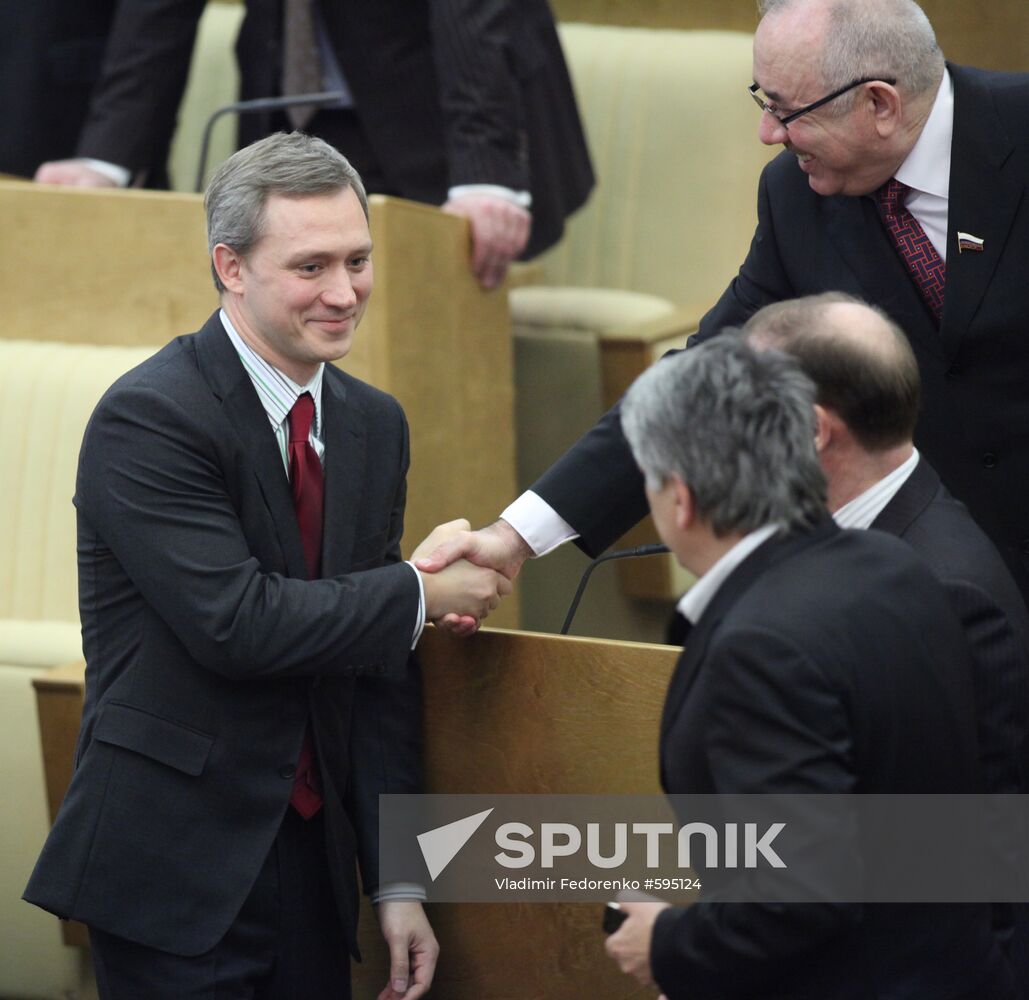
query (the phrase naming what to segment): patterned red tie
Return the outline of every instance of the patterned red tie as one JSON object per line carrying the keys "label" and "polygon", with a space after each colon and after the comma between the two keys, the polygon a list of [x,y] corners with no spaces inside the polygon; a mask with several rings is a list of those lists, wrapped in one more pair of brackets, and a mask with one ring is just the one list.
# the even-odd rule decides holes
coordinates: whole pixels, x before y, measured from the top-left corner
{"label": "patterned red tie", "polygon": [[[288,415],[289,431],[288,457],[291,488],[310,579],[316,579],[320,574],[324,486],[321,462],[309,440],[314,411],[314,401],[308,392],[299,397]],[[311,735],[309,728],[305,733],[297,766],[290,801],[304,819],[309,819],[319,811],[323,802]]]}
{"label": "patterned red tie", "polygon": [[876,203],[885,226],[923,298],[932,312],[938,327],[942,319],[946,273],[946,265],[921,226],[902,202],[909,188],[894,178],[876,192]]}

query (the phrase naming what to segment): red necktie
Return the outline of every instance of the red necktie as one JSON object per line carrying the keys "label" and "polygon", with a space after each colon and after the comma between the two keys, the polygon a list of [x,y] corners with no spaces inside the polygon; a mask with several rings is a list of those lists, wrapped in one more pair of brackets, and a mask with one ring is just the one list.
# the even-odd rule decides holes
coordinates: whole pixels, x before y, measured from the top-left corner
{"label": "red necktie", "polygon": [[[289,431],[288,458],[292,495],[301,535],[309,577],[315,580],[320,574],[323,504],[323,471],[319,458],[309,440],[314,411],[314,401],[308,392],[299,397],[288,415]],[[297,766],[290,801],[304,819],[309,819],[319,811],[323,803],[311,735],[309,728],[305,733]]]}
{"label": "red necktie", "polygon": [[876,192],[876,203],[885,226],[922,296],[932,312],[938,327],[942,319],[946,274],[946,265],[921,226],[903,204],[903,198],[909,188],[894,178]]}

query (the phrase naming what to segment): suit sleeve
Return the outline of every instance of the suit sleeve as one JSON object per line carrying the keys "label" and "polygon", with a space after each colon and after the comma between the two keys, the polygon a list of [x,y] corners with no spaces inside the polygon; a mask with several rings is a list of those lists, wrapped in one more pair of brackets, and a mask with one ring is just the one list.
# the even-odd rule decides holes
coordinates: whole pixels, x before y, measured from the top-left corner
{"label": "suit sleeve", "polygon": [[515,52],[516,32],[521,29],[516,4],[507,0],[430,0],[432,44],[445,127],[450,186],[471,183],[491,183],[519,190],[529,190],[530,183],[524,107],[517,74],[519,60],[532,55],[528,52]]}
{"label": "suit sleeve", "polygon": [[[369,893],[379,885],[379,794],[414,794],[422,790],[423,730],[422,686],[420,668],[415,653],[411,652],[401,674],[388,677],[360,677],[356,680],[350,742],[351,778],[347,813],[354,817],[358,859],[365,892]],[[408,446],[405,423],[404,468],[391,516],[390,533],[386,564],[402,565],[401,544],[404,527]]]}
{"label": "suit sleeve", "polygon": [[178,108],[185,86],[198,24],[206,0],[124,0],[118,5],[107,46],[101,76],[94,90],[89,115],[81,132],[76,155],[110,161],[135,172],[161,169],[175,125]]}
{"label": "suit sleeve", "polygon": [[1029,723],[1027,716],[1029,665],[1023,643],[1007,616],[984,590],[967,581],[945,580],[944,586],[969,642],[974,668],[972,680],[975,701],[977,732],[985,789],[988,793],[1019,793],[1024,787],[1025,741]]}
{"label": "suit sleeve", "polygon": [[[805,801],[816,802],[808,793],[843,793],[855,790],[846,706],[819,666],[787,639],[757,628],[729,635],[711,647],[704,669],[712,690],[710,715],[704,736],[705,753],[716,793],[778,794],[775,817],[793,831],[804,831],[791,844],[791,856],[805,859],[801,870],[791,869],[779,876],[791,879],[797,898],[819,900],[844,898],[863,878],[856,820],[842,809],[828,818],[806,810]],[[670,1000],[750,994],[775,977],[778,965],[786,969],[799,953],[816,949],[857,922],[861,907],[827,902],[795,903],[743,902],[739,899],[763,899],[760,870],[745,874],[688,909],[673,908],[663,912],[655,925],[650,958],[655,979]],[[834,850],[855,860],[847,872],[840,872],[829,856]]]}
{"label": "suit sleeve", "polygon": [[[232,478],[250,484],[246,496],[230,486],[217,446],[200,415],[189,412],[166,394],[147,387],[118,387],[104,398],[90,422],[83,444],[76,490],[76,506],[152,610],[167,624],[199,665],[232,679],[319,675],[400,672],[407,661],[419,587],[409,567],[400,563],[333,578],[307,581],[264,570],[254,552],[255,540],[246,536],[237,506],[256,494],[252,469],[236,470]],[[394,531],[403,507],[393,515]],[[275,532],[269,515],[267,531]]]}

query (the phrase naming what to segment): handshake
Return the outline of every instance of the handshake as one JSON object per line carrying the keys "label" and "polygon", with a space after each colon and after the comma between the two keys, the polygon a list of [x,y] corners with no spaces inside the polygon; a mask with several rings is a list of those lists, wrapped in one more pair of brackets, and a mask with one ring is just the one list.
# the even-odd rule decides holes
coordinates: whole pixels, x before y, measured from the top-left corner
{"label": "handshake", "polygon": [[424,589],[427,619],[456,635],[470,635],[478,629],[480,623],[512,589],[512,582],[526,559],[533,555],[531,548],[507,522],[500,520],[485,528],[471,532],[469,522],[462,518],[438,526],[418,545],[411,559],[421,576]]}

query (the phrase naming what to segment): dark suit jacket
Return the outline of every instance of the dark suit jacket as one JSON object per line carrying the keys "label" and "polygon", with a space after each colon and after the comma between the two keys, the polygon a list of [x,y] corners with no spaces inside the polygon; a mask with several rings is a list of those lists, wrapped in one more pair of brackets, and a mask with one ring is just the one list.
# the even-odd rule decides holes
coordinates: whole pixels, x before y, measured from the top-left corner
{"label": "dark suit jacket", "polygon": [[[729,576],[693,629],[669,687],[662,723],[660,753],[662,784],[669,793],[958,793],[976,790],[978,779],[967,648],[940,586],[908,547],[878,532],[842,532],[827,520],[814,529],[767,541]],[[656,924],[650,959],[658,984],[670,1000],[729,997],[836,1000],[1006,997],[1006,989],[986,985],[993,975],[1006,976],[991,936],[988,906],[949,906],[726,903],[739,873],[726,871],[716,891],[691,908],[664,911]],[[863,837],[858,827],[838,830],[860,870]]]}
{"label": "dark suit jacket", "polygon": [[[771,302],[831,290],[851,292],[885,309],[909,336],[917,356],[923,385],[923,406],[915,442],[998,548],[1024,596],[1029,595],[1029,395],[1025,390],[1029,373],[1029,194],[1029,75],[994,73],[952,65],[955,107],[948,229],[948,269],[943,321],[939,332],[885,231],[871,198],[816,196],[790,153],[784,152],[763,171],[758,194],[758,225],[751,249],[737,276],[701,324],[697,342],[745,321],[755,310]],[[646,513],[641,481],[621,432],[616,408],[532,487],[581,533],[581,545],[593,555],[603,550]],[[985,240],[983,253],[957,253],[957,230],[969,232]]]}
{"label": "dark suit jacket", "polygon": [[404,416],[396,400],[327,365],[322,399],[326,449],[323,578],[309,582],[284,465],[265,412],[216,314],[198,334],[181,337],[114,384],[98,405],[84,436],[75,499],[78,511],[80,600],[87,671],[82,727],[73,780],[24,896],[33,903],[127,939],[177,954],[200,955],[222,938],[250,889],[284,818],[305,726],[312,725],[324,786],[329,868],[352,950],[356,950],[356,854],[361,861],[366,888],[377,884],[377,795],[417,789],[421,710],[418,676],[409,649],[419,601],[417,580],[399,556],[409,444]]}
{"label": "dark suit jacket", "polygon": [[92,87],[99,77],[109,27],[115,11],[116,0],[35,0],[31,3],[0,3],[0,171],[31,178],[42,161],[72,156],[88,110]]}
{"label": "dark suit jacket", "polygon": [[[594,181],[568,74],[546,0],[333,0],[322,4],[326,25],[356,104],[364,132],[393,193],[434,204],[444,202],[449,185],[484,182],[530,191],[533,197],[530,257],[558,240],[565,218],[585,201]],[[120,9],[101,81],[78,153],[115,162],[135,170],[151,168],[172,130],[187,72],[196,26],[206,0],[134,0]],[[237,45],[243,98],[277,95],[281,77],[282,0],[250,0]],[[284,126],[284,119],[249,117],[241,121],[241,146]],[[362,172],[361,151],[342,150]],[[318,135],[317,116],[309,129]]]}
{"label": "dark suit jacket", "polygon": [[912,546],[944,585],[969,641],[973,657],[979,743],[986,788],[992,792],[1026,792],[1029,775],[1026,740],[1029,711],[1029,662],[1025,645],[1029,630],[1029,620],[1023,600],[995,547],[975,523],[964,506],[947,492],[932,466],[922,457],[915,470],[871,526],[899,537]]}

